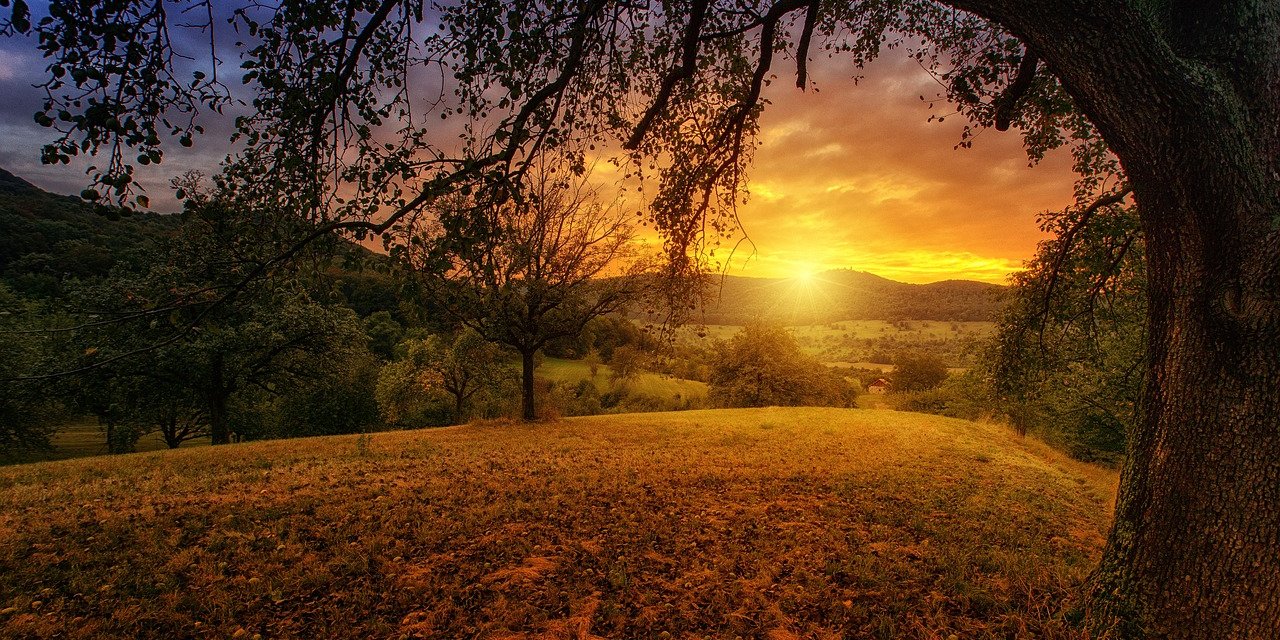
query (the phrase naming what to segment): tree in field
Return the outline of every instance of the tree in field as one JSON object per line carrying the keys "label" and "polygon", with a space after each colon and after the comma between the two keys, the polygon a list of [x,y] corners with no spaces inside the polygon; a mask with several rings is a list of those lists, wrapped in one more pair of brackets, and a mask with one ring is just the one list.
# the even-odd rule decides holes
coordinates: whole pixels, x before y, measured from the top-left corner
{"label": "tree in field", "polygon": [[508,359],[497,346],[468,329],[462,329],[453,336],[433,335],[425,339],[408,341],[404,357],[385,366],[380,377],[378,395],[383,413],[391,423],[401,423],[422,412],[434,401],[433,396],[448,397],[453,420],[458,423],[465,422],[469,416],[472,400],[480,394],[495,393],[507,387],[512,374]]}
{"label": "tree in field", "polygon": [[615,348],[609,363],[612,380],[616,382],[625,382],[635,379],[644,369],[644,355],[637,347],[627,345]]}
{"label": "tree in field", "polygon": [[592,380],[596,378],[599,372],[599,368],[603,362],[599,352],[593,348],[587,352],[583,359],[584,364],[588,367],[589,375]]}
{"label": "tree in field", "polygon": [[189,429],[178,426],[175,421],[189,424],[192,436],[198,420],[215,445],[230,442],[237,433],[231,409],[236,396],[253,392],[271,398],[340,366],[355,352],[365,350],[366,339],[357,318],[349,309],[317,303],[309,294],[299,271],[280,270],[245,283],[241,275],[271,261],[271,213],[241,216],[230,196],[206,194],[190,201],[177,234],[155,253],[150,267],[139,273],[117,271],[108,279],[83,283],[72,290],[68,304],[77,309],[92,309],[100,319],[87,319],[73,335],[63,370],[76,370],[69,383],[80,406],[98,417],[111,433],[119,426],[122,436],[159,429],[177,437]]}
{"label": "tree in field", "polygon": [[728,341],[720,341],[715,345],[709,383],[712,400],[721,407],[804,406],[846,406],[850,396],[851,387],[812,357],[802,352],[799,345],[789,331],[779,326],[752,324],[745,327]]}
{"label": "tree in field", "polygon": [[[498,204],[459,198],[446,200],[406,246],[405,257],[419,271],[434,299],[462,324],[487,340],[512,348],[521,358],[522,419],[536,420],[534,372],[536,354],[554,340],[577,336],[591,320],[620,310],[637,299],[641,283],[633,246],[634,232],[627,213],[615,204],[605,204],[583,179],[564,180],[544,172],[521,198]],[[439,229],[465,224],[480,227],[474,235],[454,236]]]}
{"label": "tree in field", "polygon": [[895,368],[890,377],[891,389],[896,392],[903,392],[922,391],[936,388],[946,380],[948,373],[946,365],[940,358],[926,353],[905,353],[895,358]]}
{"label": "tree in field", "polygon": [[140,432],[158,432],[168,448],[177,449],[184,442],[209,436],[208,416],[197,393],[192,389],[171,378],[155,376],[134,379],[139,385],[126,419],[127,423],[136,425]]}
{"label": "tree in field", "polygon": [[[1136,202],[1145,249],[1147,347],[1143,390],[1107,549],[1092,582],[1091,619],[1119,621],[1121,634],[1190,637],[1272,637],[1280,622],[1280,413],[1280,85],[1280,4],[1258,0],[1182,3],[1154,0],[896,0],[838,3],[797,0],[751,3],[692,0],[670,4],[464,0],[427,14],[424,0],[347,0],[337,3],[264,3],[243,1],[233,17],[246,35],[240,66],[254,96],[252,113],[238,121],[246,145],[228,172],[251,178],[258,198],[297,212],[320,232],[385,233],[448,193],[465,188],[501,202],[542,154],[573,155],[618,144],[630,153],[620,165],[657,178],[650,217],[665,236],[674,274],[699,270],[716,231],[730,228],[753,148],[764,87],[790,59],[799,88],[809,87],[809,58],[826,53],[853,65],[902,48],[937,75],[945,93],[971,125],[961,145],[985,128],[1019,129],[1034,161],[1053,148],[1070,145],[1077,163],[1081,203]],[[205,65],[175,62],[168,30],[193,21],[210,0],[181,0],[164,12],[156,0],[51,4],[49,19],[33,19],[25,1],[11,0],[0,33],[36,35],[49,63],[48,101],[36,119],[56,131],[43,159],[65,163],[73,154],[103,152],[86,198],[138,202],[130,167],[159,161],[168,137],[191,145],[196,111],[219,109],[230,97],[213,72],[217,50],[206,54]],[[450,78],[454,91],[409,80],[429,75]],[[444,232],[463,238],[471,227],[459,220]],[[461,131],[458,148],[433,144]],[[1082,227],[1100,207],[1083,205]],[[420,39],[420,22],[436,28]]]}

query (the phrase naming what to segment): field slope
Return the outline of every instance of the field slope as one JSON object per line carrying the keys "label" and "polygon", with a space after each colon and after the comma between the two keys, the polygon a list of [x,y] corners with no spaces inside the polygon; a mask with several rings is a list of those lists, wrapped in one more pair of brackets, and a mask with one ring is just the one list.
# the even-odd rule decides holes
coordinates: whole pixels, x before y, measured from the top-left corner
{"label": "field slope", "polygon": [[893,638],[1076,637],[1066,619],[1078,587],[1100,551],[1115,474],[1070,462],[999,427],[903,412],[825,409],[761,409],[602,416],[535,425],[494,424],[357,437],[320,438],[45,463],[0,469],[0,637],[104,637],[763,638]]}

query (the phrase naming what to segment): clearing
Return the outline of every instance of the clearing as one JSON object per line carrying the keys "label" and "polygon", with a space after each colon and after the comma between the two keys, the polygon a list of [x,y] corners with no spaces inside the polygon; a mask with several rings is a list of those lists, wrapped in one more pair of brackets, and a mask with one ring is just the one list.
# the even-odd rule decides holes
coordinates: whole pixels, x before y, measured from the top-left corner
{"label": "clearing", "polygon": [[770,408],[584,417],[543,424],[483,424],[431,430],[278,441],[22,465],[0,469],[0,637],[227,637],[642,638],[885,638],[1080,637],[1069,623],[1080,585],[1101,552],[1116,481],[1115,472],[1077,463],[999,426],[893,411]]}

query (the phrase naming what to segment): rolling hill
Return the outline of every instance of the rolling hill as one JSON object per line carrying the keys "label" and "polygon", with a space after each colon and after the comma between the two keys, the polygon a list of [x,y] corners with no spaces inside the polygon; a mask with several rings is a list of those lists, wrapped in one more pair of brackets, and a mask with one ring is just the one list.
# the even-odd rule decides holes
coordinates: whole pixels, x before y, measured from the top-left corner
{"label": "rolling hill", "polygon": [[148,259],[147,253],[166,237],[174,233],[179,223],[178,216],[149,213],[141,213],[112,219],[94,212],[91,205],[76,197],[51,194],[0,168],[0,279],[19,292],[45,296],[57,293],[62,279],[104,276],[115,266],[137,264]]}
{"label": "rolling hill", "polygon": [[259,637],[463,638],[817,638],[1082,637],[1067,621],[1080,586],[1102,549],[1116,473],[1074,462],[1000,426],[888,411],[771,408],[592,417],[529,425],[494,423],[421,431],[289,440],[24,465],[0,470],[0,636],[88,638]]}
{"label": "rolling hill", "polygon": [[[994,321],[1004,287],[980,282],[952,280],[926,284],[906,284],[859,271],[837,270],[802,280],[727,276],[713,280],[709,302],[695,316],[694,321],[716,325],[740,325],[760,319],[791,324],[811,324],[845,320],[897,320]],[[147,252],[177,229],[179,216],[150,213],[142,213],[113,220],[97,214],[79,198],[48,193],[0,168],[0,278],[18,292],[44,296],[56,293],[62,278],[103,276],[118,264],[137,264],[148,259]],[[352,244],[348,248],[362,259],[381,259],[381,255]],[[360,273],[335,273],[336,278],[362,285]],[[349,298],[359,297],[358,292],[346,291]]]}
{"label": "rolling hill", "polygon": [[740,325],[761,319],[791,325],[817,324],[845,320],[889,320],[994,321],[1001,307],[1004,286],[973,281],[949,280],[927,284],[911,284],[894,281],[870,273],[851,270],[834,270],[803,279],[759,278],[727,276],[713,280],[710,299],[694,318],[707,324]]}

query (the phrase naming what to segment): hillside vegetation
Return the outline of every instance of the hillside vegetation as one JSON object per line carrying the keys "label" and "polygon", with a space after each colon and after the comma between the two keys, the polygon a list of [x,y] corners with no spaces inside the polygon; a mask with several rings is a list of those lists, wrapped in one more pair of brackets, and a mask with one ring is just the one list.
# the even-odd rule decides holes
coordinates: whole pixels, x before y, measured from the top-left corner
{"label": "hillside vegetation", "polygon": [[1116,475],[1072,461],[996,426],[915,414],[875,411],[773,408],[591,417],[531,425],[483,424],[436,430],[290,440],[37,464],[0,470],[0,637],[117,637],[750,638],[890,638],[1077,637],[1068,620],[1077,589],[1100,552]]}
{"label": "hillside vegetation", "polygon": [[925,284],[911,284],[894,281],[870,273],[845,269],[829,271],[807,278],[760,278],[729,276],[713,279],[708,303],[694,313],[693,319],[707,324],[738,325],[762,321],[793,325],[825,323],[844,320],[885,320],[994,321],[1003,304],[1002,297],[1007,287],[974,281],[951,280]]}
{"label": "hillside vegetation", "polygon": [[627,380],[616,380],[613,369],[607,364],[600,365],[595,376],[591,375],[589,365],[580,360],[547,358],[537,369],[537,375],[541,378],[570,385],[589,380],[601,394],[620,391],[657,400],[677,406],[690,404],[700,405],[706,402],[708,391],[707,383],[685,379],[659,373],[643,372]]}

